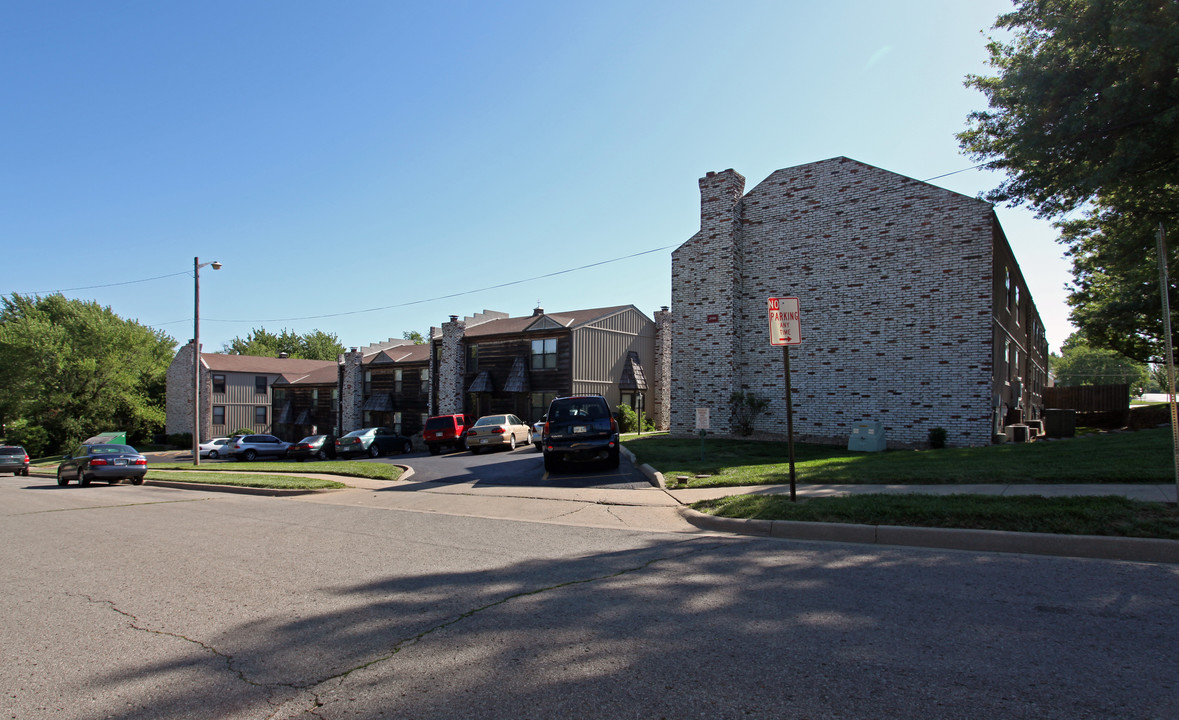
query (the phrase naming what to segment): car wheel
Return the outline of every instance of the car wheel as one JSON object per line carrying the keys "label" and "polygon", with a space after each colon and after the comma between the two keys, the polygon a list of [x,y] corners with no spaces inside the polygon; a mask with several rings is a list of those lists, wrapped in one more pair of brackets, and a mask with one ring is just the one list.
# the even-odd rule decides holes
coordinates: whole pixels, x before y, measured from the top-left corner
{"label": "car wheel", "polygon": [[610,469],[618,469],[620,466],[620,450],[615,446],[610,452],[607,462],[607,467]]}
{"label": "car wheel", "polygon": [[90,480],[86,478],[85,474],[83,469],[78,469],[76,477],[77,481],[80,486],[90,486]]}
{"label": "car wheel", "polygon": [[134,485],[142,485],[146,479],[142,476],[131,478],[131,483]]}
{"label": "car wheel", "polygon": [[509,440],[509,450],[513,452],[516,448],[516,438],[514,433],[511,433]]}
{"label": "car wheel", "polygon": [[376,458],[380,457],[381,453],[379,446],[375,442],[368,448],[368,454],[370,458]]}
{"label": "car wheel", "polygon": [[431,455],[438,455],[441,451],[441,447],[435,444],[430,444],[432,445],[428,445],[428,450]]}
{"label": "car wheel", "polygon": [[29,468],[25,468],[21,470],[20,475],[23,476],[27,477],[29,474]]}
{"label": "car wheel", "polygon": [[247,449],[243,454],[243,460],[248,462],[252,462],[256,460],[257,456],[257,452],[252,449]]}
{"label": "car wheel", "polygon": [[210,450],[208,454],[208,458],[211,459],[218,459],[219,457],[219,452],[216,450]]}
{"label": "car wheel", "polygon": [[407,454],[412,452],[412,443],[408,440],[403,442],[401,452],[403,454]]}
{"label": "car wheel", "polygon": [[68,484],[68,480],[62,473],[60,469],[57,472],[57,484],[60,486],[65,486]]}
{"label": "car wheel", "polygon": [[327,453],[323,449],[319,449],[316,454],[317,459],[323,461],[327,459]]}

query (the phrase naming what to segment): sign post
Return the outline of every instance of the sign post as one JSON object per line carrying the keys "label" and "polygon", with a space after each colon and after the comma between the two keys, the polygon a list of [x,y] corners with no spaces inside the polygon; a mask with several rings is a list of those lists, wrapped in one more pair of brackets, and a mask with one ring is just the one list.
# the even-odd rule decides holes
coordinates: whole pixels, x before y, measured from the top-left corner
{"label": "sign post", "polygon": [[798,298],[794,297],[777,298],[772,296],[768,301],[768,311],[770,331],[770,342],[772,346],[783,346],[784,357],[785,395],[787,414],[788,447],[790,488],[790,500],[796,503],[796,478],[793,421],[790,360],[789,345],[801,345],[800,318],[800,307]]}

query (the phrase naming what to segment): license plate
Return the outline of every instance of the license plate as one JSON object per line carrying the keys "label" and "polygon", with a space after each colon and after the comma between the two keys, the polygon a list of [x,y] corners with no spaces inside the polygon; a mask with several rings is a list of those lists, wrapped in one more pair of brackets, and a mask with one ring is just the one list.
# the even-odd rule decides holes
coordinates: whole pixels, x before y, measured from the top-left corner
{"label": "license plate", "polygon": [[484,444],[488,443],[489,439],[490,438],[482,438],[479,440],[480,444]]}
{"label": "license plate", "polygon": [[128,460],[124,458],[116,458],[114,462],[115,466],[124,466],[128,464]]}
{"label": "license plate", "polygon": [[584,433],[588,431],[587,426],[574,426],[572,429],[573,433]]}
{"label": "license plate", "polygon": [[437,438],[441,438],[444,436],[444,432],[440,431],[437,431],[434,436]]}

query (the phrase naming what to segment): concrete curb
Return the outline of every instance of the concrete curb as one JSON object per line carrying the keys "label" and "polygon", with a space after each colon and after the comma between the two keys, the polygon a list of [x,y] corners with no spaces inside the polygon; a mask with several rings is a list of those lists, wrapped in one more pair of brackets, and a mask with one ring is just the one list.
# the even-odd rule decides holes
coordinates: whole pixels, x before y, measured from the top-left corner
{"label": "concrete curb", "polygon": [[[666,487],[664,481],[663,475],[646,463],[636,468],[645,475],[653,487],[662,489]],[[635,455],[625,446],[620,446],[620,451],[625,458],[633,465],[636,459]]]}
{"label": "concrete curb", "polygon": [[784,539],[889,545],[987,552],[999,552],[1179,564],[1179,541],[1147,538],[1084,536],[984,530],[843,524],[739,519],[716,517],[681,506],[678,511],[687,522],[702,529]]}
{"label": "concrete curb", "polygon": [[278,497],[293,496],[339,491],[345,488],[291,489],[265,488],[204,483],[197,483],[167,480],[148,480],[146,485],[186,490],[200,490],[253,495]]}

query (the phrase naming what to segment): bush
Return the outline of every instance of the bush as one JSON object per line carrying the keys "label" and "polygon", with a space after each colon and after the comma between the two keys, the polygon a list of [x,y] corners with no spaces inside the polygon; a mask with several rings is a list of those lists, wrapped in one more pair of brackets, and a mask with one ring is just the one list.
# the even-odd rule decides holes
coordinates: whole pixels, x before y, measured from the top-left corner
{"label": "bush", "polygon": [[23,419],[9,423],[5,443],[22,446],[31,457],[43,457],[49,444],[49,435],[46,429],[38,425],[34,425]]}
{"label": "bush", "polygon": [[730,400],[733,423],[743,436],[752,435],[754,422],[757,416],[767,409],[771,401],[759,398],[751,392],[737,391],[730,396]]}
{"label": "bush", "polygon": [[946,428],[936,427],[929,430],[929,443],[931,448],[936,449],[940,449],[945,447],[948,434]]}
{"label": "bush", "polygon": [[188,432],[168,434],[167,438],[168,444],[179,449],[192,449],[192,433]]}

